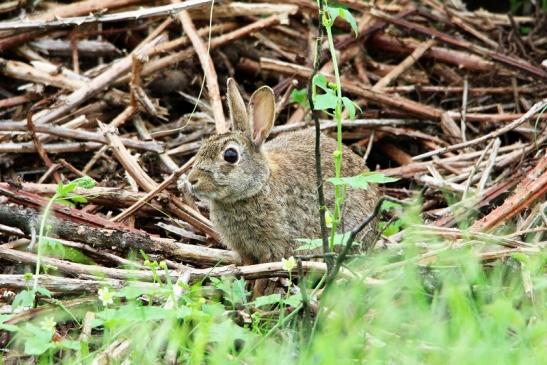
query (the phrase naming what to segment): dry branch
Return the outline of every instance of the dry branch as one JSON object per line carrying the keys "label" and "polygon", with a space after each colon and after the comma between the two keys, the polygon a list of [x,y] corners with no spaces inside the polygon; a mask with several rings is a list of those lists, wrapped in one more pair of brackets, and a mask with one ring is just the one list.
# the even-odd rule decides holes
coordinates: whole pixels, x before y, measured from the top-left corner
{"label": "dry branch", "polygon": [[466,147],[478,144],[493,138],[496,138],[514,129],[533,118],[533,116],[547,107],[547,99],[543,99],[530,108],[527,113],[526,113],[511,123],[492,132],[472,140],[449,146],[413,157],[414,160],[418,160],[456,150]]}
{"label": "dry branch", "polygon": [[[74,129],[45,125],[36,125],[34,128],[37,133],[44,133],[70,139],[72,139],[97,142],[103,144],[107,144],[107,141],[103,135],[97,132],[90,132],[79,129]],[[120,138],[121,141],[126,147],[141,150],[159,153],[163,152],[163,148],[162,143],[152,141],[148,142],[139,141],[134,139],[124,138]],[[0,132],[5,131],[27,131],[26,124],[22,122],[5,122],[0,124]]]}
{"label": "dry branch", "polygon": [[[154,281],[156,276],[165,277],[165,272],[159,272],[155,273],[151,271],[118,269],[90,265],[78,264],[53,258],[46,257],[42,257],[42,263],[62,272],[71,275],[88,275],[94,277],[106,277],[110,279],[146,281]],[[232,265],[215,267],[203,269],[188,268],[190,278],[190,282],[197,282],[212,277],[229,276],[242,277],[248,279],[253,279],[273,277],[289,277],[288,271],[284,269],[282,262],[273,262],[260,264],[244,266],[238,266]],[[31,253],[14,250],[0,246],[0,258],[7,260],[29,264],[34,264],[37,260],[37,255]],[[321,275],[326,273],[326,264],[318,262],[302,262],[303,273],[307,274],[312,272]],[[171,271],[169,273],[172,279],[176,280],[178,276],[177,272]],[[342,277],[353,277],[353,275],[342,270]],[[294,276],[298,275],[296,268],[290,273]]]}
{"label": "dry branch", "polygon": [[[108,228],[87,225],[58,217],[51,222],[52,230],[58,237],[69,240],[82,242],[96,248],[117,249],[123,251],[130,249],[163,254],[180,260],[205,264],[230,263],[238,262],[237,255],[229,251],[210,248],[194,245],[179,243],[169,239],[155,238],[143,231],[138,231],[119,224],[110,223]],[[6,225],[16,227],[30,235],[32,228],[39,226],[39,214],[35,209],[22,208],[15,205],[0,204],[0,219]]]}
{"label": "dry branch", "polygon": [[[90,98],[107,87],[119,76],[129,71],[132,64],[132,56],[129,55],[115,63],[109,69],[93,79],[87,84],[76,90],[65,98],[59,103],[60,105],[52,107],[35,120],[32,120],[37,124],[44,124],[54,120],[59,117],[77,107]],[[163,37],[158,37],[142,47],[140,52],[145,56],[155,46],[163,41]]]}
{"label": "dry branch", "polygon": [[181,3],[161,6],[111,14],[93,14],[86,16],[67,18],[61,18],[56,14],[57,19],[51,20],[30,20],[8,21],[0,22],[0,31],[11,30],[28,30],[37,28],[42,29],[63,27],[76,26],[80,26],[87,23],[102,23],[115,22],[127,20],[137,20],[157,16],[174,15],[179,11],[199,7],[211,3],[211,0],[187,0]]}
{"label": "dry branch", "polygon": [[483,218],[475,223],[470,229],[474,231],[486,231],[491,230],[515,216],[525,209],[530,207],[538,200],[545,201],[545,196],[547,193],[547,154],[538,161],[536,166],[532,171],[528,173],[522,181],[517,187],[512,195],[502,205],[498,207]]}

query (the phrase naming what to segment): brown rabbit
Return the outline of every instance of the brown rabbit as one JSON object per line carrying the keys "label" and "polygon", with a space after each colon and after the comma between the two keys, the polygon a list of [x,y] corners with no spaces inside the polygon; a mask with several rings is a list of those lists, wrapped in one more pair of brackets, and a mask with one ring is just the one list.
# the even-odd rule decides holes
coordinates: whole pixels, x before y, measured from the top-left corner
{"label": "brown rabbit", "polygon": [[[234,80],[228,79],[228,101],[233,131],[213,136],[204,142],[197,154],[195,162],[187,180],[189,189],[196,197],[210,202],[210,216],[224,243],[239,254],[246,265],[280,260],[295,254],[295,248],[302,245],[296,238],[320,238],[314,150],[315,130],[311,129],[284,134],[265,143],[274,123],[275,115],[275,103],[273,91],[268,87],[260,87],[252,95],[247,109]],[[368,190],[347,189],[343,213],[343,225],[339,232],[349,231],[371,214],[379,198],[377,187],[370,186]],[[323,174],[326,178],[334,176],[334,164],[332,155],[336,148],[336,141],[322,134],[321,141]],[[342,176],[354,176],[364,171],[362,159],[348,148],[343,149]],[[334,186],[326,181],[324,187],[327,207],[332,207],[334,199]],[[359,237],[365,243],[373,239],[376,233],[375,224],[370,224]]]}

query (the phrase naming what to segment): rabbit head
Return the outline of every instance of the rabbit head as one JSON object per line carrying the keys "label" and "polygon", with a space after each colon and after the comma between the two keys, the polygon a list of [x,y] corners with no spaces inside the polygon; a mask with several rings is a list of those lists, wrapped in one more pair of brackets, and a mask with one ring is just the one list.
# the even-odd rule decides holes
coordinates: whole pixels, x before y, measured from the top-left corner
{"label": "rabbit head", "polygon": [[236,82],[230,78],[227,83],[227,98],[229,107],[232,130],[227,133],[212,136],[204,142],[198,152],[192,169],[187,179],[190,191],[200,199],[219,202],[230,203],[253,196],[261,190],[269,177],[270,171],[266,157],[261,148],[273,126],[275,115],[275,99],[272,89],[266,86],[260,88],[252,94],[247,108],[239,91]]}

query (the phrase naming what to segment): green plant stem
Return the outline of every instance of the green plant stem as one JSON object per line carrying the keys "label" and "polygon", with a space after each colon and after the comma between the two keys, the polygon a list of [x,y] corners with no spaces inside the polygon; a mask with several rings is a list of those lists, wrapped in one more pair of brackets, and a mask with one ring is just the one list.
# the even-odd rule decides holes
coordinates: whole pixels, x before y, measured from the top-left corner
{"label": "green plant stem", "polygon": [[[330,53],[335,77],[337,101],[334,114],[337,125],[337,149],[333,156],[335,164],[335,174],[336,178],[341,178],[342,156],[343,151],[342,146],[342,89],[336,54],[332,32],[332,22],[328,21],[328,25],[325,25]],[[332,226],[330,238],[330,249],[334,251],[334,241],[337,227],[341,217],[341,207],[344,199],[340,185],[335,185],[335,202],[334,213],[332,219]],[[324,7],[328,6],[328,2],[325,0]]]}
{"label": "green plant stem", "polygon": [[48,202],[46,206],[41,220],[40,225],[37,243],[37,257],[36,268],[33,285],[33,294],[37,292],[40,269],[41,265],[42,247],[48,215],[51,210],[52,206],[58,197],[57,192]]}
{"label": "green plant stem", "polygon": [[303,305],[301,302],[294,310],[285,317],[281,319],[262,337],[254,346],[250,348],[245,352],[240,355],[240,358],[242,358],[253,351],[265,342],[276,330],[282,326],[288,321],[297,315],[303,307]]}

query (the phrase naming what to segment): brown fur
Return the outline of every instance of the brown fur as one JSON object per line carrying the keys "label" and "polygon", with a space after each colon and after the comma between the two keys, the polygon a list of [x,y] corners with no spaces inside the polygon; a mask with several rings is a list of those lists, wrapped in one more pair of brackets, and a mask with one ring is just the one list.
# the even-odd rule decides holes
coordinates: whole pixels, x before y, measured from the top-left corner
{"label": "brown fur", "polygon": [[[314,150],[314,130],[310,129],[284,134],[266,143],[261,142],[269,133],[273,124],[273,92],[268,88],[260,88],[251,98],[250,120],[246,124],[235,122],[234,127],[240,129],[226,134],[213,136],[204,142],[196,157],[196,161],[188,178],[193,194],[210,202],[210,216],[224,243],[239,254],[245,263],[257,263],[280,260],[295,254],[294,249],[301,245],[296,238],[320,238]],[[376,187],[370,185],[369,190],[348,189],[343,212],[343,227],[338,231],[347,233],[372,212],[380,196]],[[321,135],[322,166],[325,179],[334,175],[334,165],[332,154],[336,148],[336,141],[329,137]],[[348,148],[344,147],[342,170],[342,176],[353,176],[363,172],[362,159]],[[240,153],[240,160],[235,165],[224,161],[222,154],[227,147],[236,148]],[[334,186],[325,180],[324,188],[327,207],[333,207],[334,197]],[[375,228],[371,224],[360,237],[366,242],[372,240],[375,235]],[[231,112],[239,118],[247,112],[237,109],[240,103],[231,103]],[[229,84],[229,94],[238,88]],[[231,100],[238,100],[239,95],[230,95]]]}

